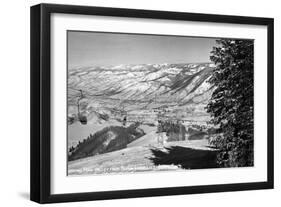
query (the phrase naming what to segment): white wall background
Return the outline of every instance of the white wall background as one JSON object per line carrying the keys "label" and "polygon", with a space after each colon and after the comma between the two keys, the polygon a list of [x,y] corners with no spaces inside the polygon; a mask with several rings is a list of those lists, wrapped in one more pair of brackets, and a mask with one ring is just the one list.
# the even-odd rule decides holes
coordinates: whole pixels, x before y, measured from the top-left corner
{"label": "white wall background", "polygon": [[14,0],[1,2],[1,14],[0,51],[1,55],[0,98],[0,106],[1,110],[0,123],[0,206],[36,206],[36,203],[29,201],[29,117],[29,23],[29,7],[42,2],[47,3],[76,4],[98,6],[120,7],[142,9],[166,10],[188,12],[207,13],[237,15],[252,16],[271,17],[275,18],[275,132],[275,190],[267,190],[221,193],[145,198],[129,199],[106,201],[56,204],[52,206],[120,206],[124,207],[129,206],[149,206],[153,205],[162,206],[217,206],[255,206],[276,205],[281,202],[281,154],[278,150],[281,143],[279,138],[281,134],[281,114],[280,110],[281,100],[280,94],[281,88],[281,83],[279,80],[281,77],[281,63],[277,57],[281,57],[281,20],[280,5],[277,0],[256,1],[244,0],[235,0],[230,1],[222,0],[172,0],[168,1],[146,0],[68,0],[46,1],[32,0],[28,1]]}

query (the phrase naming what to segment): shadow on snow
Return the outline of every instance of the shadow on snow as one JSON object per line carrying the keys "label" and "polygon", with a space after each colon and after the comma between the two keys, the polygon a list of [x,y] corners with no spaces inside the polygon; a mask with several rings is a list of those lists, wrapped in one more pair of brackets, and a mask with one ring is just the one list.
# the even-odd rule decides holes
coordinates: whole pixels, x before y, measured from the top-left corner
{"label": "shadow on snow", "polygon": [[156,165],[177,165],[184,169],[196,169],[215,168],[219,167],[216,162],[217,152],[218,151],[205,150],[189,148],[178,146],[172,146],[174,147],[164,148],[167,150],[163,151],[162,151],[158,149],[151,149],[153,156],[154,157],[148,158]]}

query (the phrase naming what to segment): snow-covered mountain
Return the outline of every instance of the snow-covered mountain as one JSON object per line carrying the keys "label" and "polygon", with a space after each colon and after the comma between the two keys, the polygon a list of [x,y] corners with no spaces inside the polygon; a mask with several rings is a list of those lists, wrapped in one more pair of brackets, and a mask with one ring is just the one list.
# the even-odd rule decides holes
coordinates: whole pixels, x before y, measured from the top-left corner
{"label": "snow-covered mountain", "polygon": [[204,108],[212,93],[213,88],[208,82],[215,66],[214,64],[210,63],[186,64],[182,63],[178,64],[149,64],[127,65],[122,65],[102,67],[81,67],[69,71],[68,76],[68,106],[69,114],[73,114],[77,113],[77,100],[80,94],[81,89],[85,97],[81,102],[81,108],[89,117],[97,114],[109,114],[119,110],[131,111],[150,110],[161,107],[165,107],[170,109],[174,112],[182,109],[186,112],[191,111],[203,112]]}

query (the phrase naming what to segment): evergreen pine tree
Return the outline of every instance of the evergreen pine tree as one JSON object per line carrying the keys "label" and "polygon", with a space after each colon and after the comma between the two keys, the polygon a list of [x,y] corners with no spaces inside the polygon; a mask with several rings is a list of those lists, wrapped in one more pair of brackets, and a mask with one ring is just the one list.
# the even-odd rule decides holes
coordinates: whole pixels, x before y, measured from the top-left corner
{"label": "evergreen pine tree", "polygon": [[254,124],[253,118],[254,108],[254,88],[253,57],[254,45],[253,40],[244,40],[222,39],[217,41],[217,46],[213,48],[210,59],[216,64],[216,69],[208,82],[215,85],[215,89],[207,106],[207,111],[211,114],[213,123],[219,127],[220,135],[214,138],[211,142],[219,149],[218,158],[218,163],[223,166],[232,167],[249,166],[253,166],[253,160]]}

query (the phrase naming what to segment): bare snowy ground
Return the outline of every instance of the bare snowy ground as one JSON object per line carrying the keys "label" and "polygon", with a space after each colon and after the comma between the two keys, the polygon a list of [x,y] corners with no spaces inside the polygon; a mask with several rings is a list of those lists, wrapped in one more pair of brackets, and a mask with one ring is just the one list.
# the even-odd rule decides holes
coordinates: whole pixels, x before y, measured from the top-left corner
{"label": "bare snowy ground", "polygon": [[163,145],[147,142],[148,136],[139,143],[133,143],[125,149],[104,154],[97,155],[79,160],[72,161],[68,163],[68,175],[79,175],[100,174],[123,173],[143,172],[150,171],[158,171],[181,170],[193,169],[212,168],[216,167],[216,151],[212,148],[208,146],[208,141],[205,139],[201,140],[185,141],[170,142]]}

